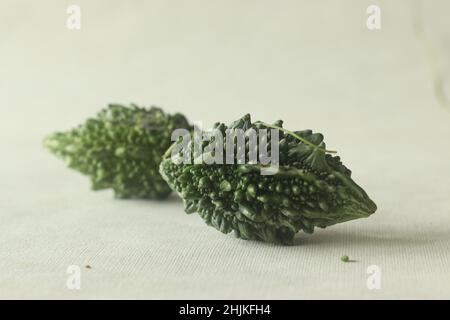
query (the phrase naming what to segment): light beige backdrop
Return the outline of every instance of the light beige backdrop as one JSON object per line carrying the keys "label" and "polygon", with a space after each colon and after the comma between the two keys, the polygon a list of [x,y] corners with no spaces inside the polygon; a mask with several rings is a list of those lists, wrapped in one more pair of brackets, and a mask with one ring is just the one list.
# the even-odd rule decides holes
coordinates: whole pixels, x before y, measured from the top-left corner
{"label": "light beige backdrop", "polygon": [[[450,298],[450,113],[448,109],[450,36],[449,1],[333,1],[215,0],[165,1],[33,1],[1,0],[0,5],[0,298],[207,298],[290,298]],[[110,191],[91,192],[87,178],[65,168],[65,164],[42,149],[41,140],[47,133],[72,128],[111,102],[155,104],[171,112],[180,111],[208,126],[217,121],[229,122],[249,112],[255,120],[270,122],[282,118],[289,129],[312,129],[324,133],[329,148],[335,149],[352,170],[356,181],[363,186],[380,207],[372,217],[317,231],[314,235],[298,234],[294,246],[286,247],[239,240],[206,226],[197,215],[184,215],[181,202],[175,196],[168,202],[114,200]],[[372,3],[381,6],[381,31],[371,31],[366,28],[366,8]],[[72,3],[81,6],[81,31],[66,29],[66,7]],[[68,290],[66,268],[71,265],[81,266],[81,290]],[[369,290],[366,285],[368,265],[381,267],[381,290]],[[344,264],[338,258],[345,253],[358,262]]]}

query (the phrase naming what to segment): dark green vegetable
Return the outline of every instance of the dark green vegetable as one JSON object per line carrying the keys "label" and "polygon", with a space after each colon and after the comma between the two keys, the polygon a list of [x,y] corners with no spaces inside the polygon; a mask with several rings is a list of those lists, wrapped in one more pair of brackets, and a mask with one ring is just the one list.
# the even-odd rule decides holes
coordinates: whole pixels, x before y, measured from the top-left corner
{"label": "dark green vegetable", "polygon": [[341,261],[344,262],[349,262],[350,261],[348,256],[346,255],[342,256],[341,257]]}
{"label": "dark green vegetable", "polygon": [[109,188],[113,189],[116,197],[121,198],[152,198],[161,199],[166,197],[170,194],[171,190],[158,172],[158,167],[164,153],[171,143],[171,132],[177,128],[191,128],[184,115],[178,114],[170,115],[165,113],[158,107],[142,108],[135,105],[127,106],[112,104],[97,114],[97,117],[89,119],[83,124],[67,132],[50,134],[43,143],[51,152],[65,160],[69,167],[89,176],[94,190]]}
{"label": "dark green vegetable", "polygon": [[[322,228],[346,221],[369,216],[376,211],[376,206],[363,189],[351,179],[351,171],[342,164],[339,157],[330,155],[325,148],[322,134],[314,133],[310,130],[291,132],[282,128],[282,121],[277,121],[274,126],[260,122],[252,123],[249,114],[233,123],[228,127],[224,124],[216,124],[215,128],[221,131],[224,137],[226,128],[239,128],[245,130],[252,128],[256,130],[271,128],[279,128],[279,156],[280,166],[276,175],[260,175],[261,164],[175,164],[167,151],[160,167],[160,172],[169,185],[183,198],[186,213],[198,212],[207,224],[224,233],[234,232],[238,238],[260,240],[273,243],[290,244],[295,234],[300,230],[311,234],[316,226]],[[206,146],[215,142],[213,138],[205,143]],[[182,142],[180,138],[171,148]],[[247,156],[249,151],[247,144],[246,148]]]}

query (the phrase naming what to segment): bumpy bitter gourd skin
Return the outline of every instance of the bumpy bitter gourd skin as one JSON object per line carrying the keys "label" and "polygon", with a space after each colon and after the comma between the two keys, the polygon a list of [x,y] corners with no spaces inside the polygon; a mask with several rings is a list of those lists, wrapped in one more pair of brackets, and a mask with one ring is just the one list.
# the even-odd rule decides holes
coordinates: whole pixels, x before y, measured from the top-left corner
{"label": "bumpy bitter gourd skin", "polygon": [[191,128],[184,115],[178,114],[171,115],[164,113],[162,109],[156,107],[144,108],[133,105],[129,107],[115,104],[111,104],[106,108],[100,111],[95,118],[90,118],[83,124],[67,132],[60,132],[49,135],[44,141],[44,146],[53,153],[66,161],[69,167],[89,176],[91,180],[92,189],[96,190],[109,188],[113,189],[116,197],[121,198],[139,198],[162,199],[166,197],[171,193],[171,189],[159,174],[158,169],[162,156],[171,143],[171,132],[177,128]]}
{"label": "bumpy bitter gourd skin", "polygon": [[[261,175],[260,170],[261,166],[253,164],[175,164],[167,153],[160,166],[160,172],[169,185],[183,198],[186,213],[198,212],[207,224],[224,233],[234,232],[236,236],[243,239],[260,240],[273,243],[291,244],[295,234],[301,230],[311,234],[316,226],[322,228],[346,221],[369,216],[376,211],[376,206],[363,189],[351,179],[351,171],[341,163],[340,158],[326,153],[322,134],[314,133],[310,130],[298,131],[294,133],[310,143],[306,143],[280,130],[279,141],[280,166],[276,175]],[[252,123],[249,114],[228,126],[217,123],[214,127],[221,130],[224,137],[226,128],[256,129],[270,129],[263,123]],[[283,121],[277,121],[275,125],[281,129]]]}

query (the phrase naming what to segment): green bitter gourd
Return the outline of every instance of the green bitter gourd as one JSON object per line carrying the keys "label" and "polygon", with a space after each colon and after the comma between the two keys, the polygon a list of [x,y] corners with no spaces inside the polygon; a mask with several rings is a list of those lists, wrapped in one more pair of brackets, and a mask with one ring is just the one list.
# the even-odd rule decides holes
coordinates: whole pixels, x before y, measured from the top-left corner
{"label": "green bitter gourd", "polygon": [[68,166],[90,177],[92,189],[96,190],[109,188],[113,189],[115,196],[119,198],[139,198],[162,199],[166,197],[171,193],[171,189],[159,174],[158,169],[162,156],[171,143],[171,132],[177,128],[191,128],[185,117],[178,113],[171,115],[164,113],[162,109],[156,107],[142,108],[135,105],[127,106],[112,104],[100,111],[95,118],[90,118],[83,124],[69,131],[55,133],[45,137],[44,146],[53,153],[66,161]]}
{"label": "green bitter gourd", "polygon": [[[291,132],[282,128],[282,121],[277,121],[273,126],[260,122],[252,123],[249,114],[227,126],[222,123],[215,124],[214,128],[221,131],[225,138],[227,128],[236,128],[241,130],[279,128],[279,169],[275,175],[260,175],[261,164],[186,164],[173,162],[169,152],[166,153],[160,167],[160,172],[171,188],[175,190],[183,199],[186,213],[197,212],[207,224],[224,233],[234,232],[236,236],[243,239],[260,240],[273,243],[291,244],[295,234],[301,230],[307,233],[312,233],[315,227],[323,228],[339,223],[358,218],[367,217],[376,211],[377,207],[362,188],[351,179],[351,171],[342,164],[339,156],[333,156],[326,150],[322,134],[314,133],[310,130]],[[214,142],[214,137],[204,143],[204,147]],[[171,148],[182,142],[180,138]],[[183,155],[181,150],[175,157]]]}

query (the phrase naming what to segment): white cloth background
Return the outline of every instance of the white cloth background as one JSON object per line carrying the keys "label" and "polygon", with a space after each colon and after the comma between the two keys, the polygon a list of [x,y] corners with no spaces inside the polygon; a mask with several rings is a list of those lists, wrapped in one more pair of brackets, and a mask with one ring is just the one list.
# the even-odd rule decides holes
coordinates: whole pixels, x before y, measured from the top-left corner
{"label": "white cloth background", "polygon": [[[442,93],[448,93],[449,33],[449,1],[286,1],[237,0],[147,1],[1,1],[0,6],[0,283],[0,298],[285,298],[289,299],[306,298],[450,298],[450,113],[446,108]],[[74,127],[110,102],[156,104],[171,112],[181,111],[191,119],[209,125],[219,120],[227,123],[250,111],[254,119],[269,122],[284,118],[287,129],[311,129],[324,133],[328,147],[337,150],[358,181],[380,207],[372,217],[335,226],[309,235],[299,234],[293,246],[286,247],[240,240],[207,227],[197,215],[185,215],[177,197],[165,202],[113,199],[111,191],[90,192],[88,179],[69,169],[41,147],[45,134]],[[366,9],[371,3],[381,6],[382,30],[370,32],[366,27]],[[81,31],[71,31],[65,27],[67,5],[78,4],[81,8]],[[381,267],[381,290],[368,290],[366,268],[372,264]],[[74,264],[81,267],[81,290],[68,290],[66,268]],[[358,262],[342,263],[339,258],[345,253]]]}

